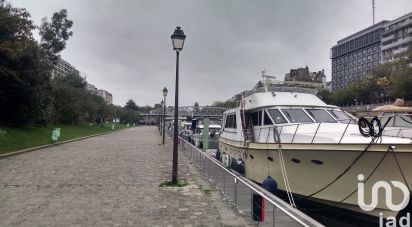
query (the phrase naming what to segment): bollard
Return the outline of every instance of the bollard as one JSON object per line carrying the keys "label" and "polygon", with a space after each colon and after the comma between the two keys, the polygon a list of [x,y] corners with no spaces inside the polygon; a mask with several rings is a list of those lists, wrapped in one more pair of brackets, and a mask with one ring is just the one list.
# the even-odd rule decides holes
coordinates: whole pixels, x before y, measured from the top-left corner
{"label": "bollard", "polygon": [[264,220],[264,198],[260,195],[256,193],[253,193],[252,196],[252,215],[253,221],[263,222]]}

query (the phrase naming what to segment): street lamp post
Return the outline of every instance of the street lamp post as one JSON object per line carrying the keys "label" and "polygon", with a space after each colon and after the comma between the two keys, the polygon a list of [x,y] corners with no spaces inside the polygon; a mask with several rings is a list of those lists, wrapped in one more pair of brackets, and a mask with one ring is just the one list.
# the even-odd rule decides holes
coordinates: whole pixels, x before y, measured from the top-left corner
{"label": "street lamp post", "polygon": [[179,55],[180,51],[182,51],[184,43],[186,37],[181,27],[176,27],[175,31],[174,32],[171,36],[173,46],[173,50],[177,51],[176,52],[176,70],[175,93],[175,97],[174,118],[174,122],[173,145],[173,155],[172,176],[172,184],[176,184],[177,182],[178,170],[178,98],[179,76]]}
{"label": "street lamp post", "polygon": [[[161,109],[159,111],[159,132],[161,136],[162,134],[162,127],[161,118],[162,112],[161,114]],[[162,105],[159,107],[162,108],[164,102],[162,99],[161,102],[160,104]]]}
{"label": "street lamp post", "polygon": [[163,110],[163,136],[162,143],[164,146],[165,142],[165,122],[166,106],[166,98],[168,91],[166,87],[164,87],[163,92],[164,99]]}

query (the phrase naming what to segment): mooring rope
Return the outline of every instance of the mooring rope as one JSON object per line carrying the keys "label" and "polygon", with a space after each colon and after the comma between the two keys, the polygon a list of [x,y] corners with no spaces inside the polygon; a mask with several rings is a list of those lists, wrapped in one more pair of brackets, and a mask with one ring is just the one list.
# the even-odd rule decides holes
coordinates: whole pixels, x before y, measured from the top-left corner
{"label": "mooring rope", "polygon": [[286,170],[284,161],[282,148],[280,142],[280,136],[277,131],[275,127],[274,130],[274,134],[273,132],[274,138],[274,142],[277,142],[278,146],[278,150],[279,160],[281,168],[282,174],[284,180],[285,186],[285,190],[286,190],[290,205],[293,207],[296,207],[292,192],[288,178]]}

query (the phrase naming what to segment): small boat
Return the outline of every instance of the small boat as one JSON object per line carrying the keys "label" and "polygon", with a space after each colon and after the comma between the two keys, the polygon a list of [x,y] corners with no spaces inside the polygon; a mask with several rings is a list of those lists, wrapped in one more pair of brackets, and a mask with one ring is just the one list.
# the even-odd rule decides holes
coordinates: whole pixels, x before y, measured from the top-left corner
{"label": "small boat", "polygon": [[[221,120],[217,118],[209,118],[209,124],[208,129],[209,127],[208,135],[209,133],[208,140],[208,149],[217,149],[218,147],[220,130],[221,128]],[[202,148],[203,148],[203,144],[204,140],[203,136],[204,122],[204,118],[200,117],[192,119],[192,133],[190,137],[190,141],[196,146]]]}
{"label": "small boat", "polygon": [[[374,210],[366,211],[359,206],[358,189],[359,183],[363,183],[366,201],[370,202],[372,188],[376,182],[381,181],[389,182],[398,181],[406,185],[412,185],[412,148],[411,139],[379,134],[379,130],[366,132],[368,127],[378,122],[363,122],[369,126],[358,125],[358,119],[343,111],[339,107],[327,104],[313,94],[300,92],[296,92],[291,88],[276,88],[272,91],[256,92],[241,99],[239,107],[228,110],[223,115],[223,121],[221,133],[219,139],[219,151],[223,163],[229,168],[241,165],[246,177],[261,184],[270,176],[276,183],[279,194],[286,195],[291,205],[295,200],[298,207],[301,201],[306,200],[316,202],[326,209],[333,207],[365,215],[376,220],[382,212],[383,218],[395,216],[410,208],[410,205],[402,211],[392,211],[386,204],[385,193],[378,193],[378,201]],[[393,189],[392,194],[393,204],[399,204],[405,198],[405,194],[400,190]],[[368,133],[375,138],[367,137]]]}

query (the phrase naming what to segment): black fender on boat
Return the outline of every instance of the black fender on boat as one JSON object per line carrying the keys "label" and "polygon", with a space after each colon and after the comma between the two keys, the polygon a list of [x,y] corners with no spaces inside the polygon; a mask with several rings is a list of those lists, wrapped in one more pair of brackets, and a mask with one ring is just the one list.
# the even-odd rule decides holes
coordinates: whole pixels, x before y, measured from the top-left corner
{"label": "black fender on boat", "polygon": [[221,161],[221,153],[219,149],[220,148],[218,148],[215,154],[215,158],[220,161]]}
{"label": "black fender on boat", "polygon": [[231,161],[231,169],[235,170],[237,172],[242,175],[245,174],[245,168],[243,160],[239,158],[237,161],[235,158],[232,158]]}

